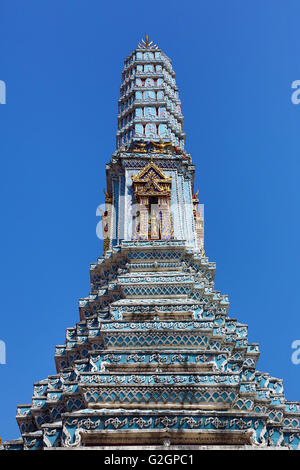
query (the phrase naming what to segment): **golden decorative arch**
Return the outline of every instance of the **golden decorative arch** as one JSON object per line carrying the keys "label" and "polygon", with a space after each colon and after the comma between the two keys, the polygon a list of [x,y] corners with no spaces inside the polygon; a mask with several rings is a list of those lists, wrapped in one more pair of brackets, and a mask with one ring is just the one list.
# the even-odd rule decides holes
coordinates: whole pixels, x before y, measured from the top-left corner
{"label": "golden decorative arch", "polygon": [[144,240],[155,239],[164,239],[166,240],[174,238],[171,211],[170,207],[172,178],[166,176],[162,170],[151,160],[149,164],[142,168],[132,179],[134,197],[137,204],[137,209],[135,213],[135,228],[134,239]]}

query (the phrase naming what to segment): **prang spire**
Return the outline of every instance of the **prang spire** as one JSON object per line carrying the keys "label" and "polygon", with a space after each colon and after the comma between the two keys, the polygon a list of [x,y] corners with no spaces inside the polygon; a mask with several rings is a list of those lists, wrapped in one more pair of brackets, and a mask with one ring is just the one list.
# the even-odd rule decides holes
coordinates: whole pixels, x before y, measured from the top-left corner
{"label": "prang spire", "polygon": [[258,370],[259,345],[248,340],[248,326],[229,316],[229,298],[214,287],[215,263],[209,261],[204,251],[204,221],[194,183],[195,169],[190,156],[184,150],[183,118],[178,107],[180,103],[170,60],[146,37],[125,63],[121,93],[118,137],[121,147],[115,151],[106,166],[107,185],[103,215],[103,255],[90,265],[90,290],[85,297],[79,299],[79,322],[67,329],[64,344],[56,345],[55,358],[57,373],[34,383],[32,402],[18,406],[17,417],[21,438],[3,443],[6,450],[79,449],[113,452],[151,449],[153,453],[189,450],[300,449],[300,403],[285,400],[282,380]]}
{"label": "prang spire", "polygon": [[125,61],[120,91],[117,139],[117,148],[123,147],[128,148],[135,142],[169,142],[175,147],[183,149],[185,145],[184,118],[181,112],[181,105],[175,80],[175,73],[172,67],[172,62],[149,38],[147,33],[145,39],[143,39]]}

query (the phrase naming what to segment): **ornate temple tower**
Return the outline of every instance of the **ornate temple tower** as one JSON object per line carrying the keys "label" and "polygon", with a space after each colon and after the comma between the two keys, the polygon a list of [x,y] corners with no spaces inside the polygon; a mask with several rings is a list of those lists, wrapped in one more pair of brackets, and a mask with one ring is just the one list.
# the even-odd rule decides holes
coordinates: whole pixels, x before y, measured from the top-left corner
{"label": "ornate temple tower", "polygon": [[105,205],[102,218],[104,241],[103,256],[90,266],[91,291],[87,297],[79,300],[80,319],[73,328],[67,328],[65,344],[56,347],[55,357],[57,374],[35,383],[32,403],[18,406],[17,418],[22,438],[4,443],[6,449],[106,448],[113,449],[153,446],[157,448],[202,448],[207,445],[240,448],[300,449],[299,403],[287,401],[284,396],[282,381],[256,369],[259,353],[258,344],[248,342],[247,326],[228,316],[229,302],[227,297],[214,289],[215,264],[209,261],[204,252],[204,227],[203,210],[199,207],[198,192],[194,191],[194,168],[190,155],[186,152],[181,107],[171,61],[147,36],[125,61],[119,103],[117,148],[106,168],[107,182]]}
{"label": "ornate temple tower", "polygon": [[146,41],[142,41],[139,46],[125,61],[120,92],[117,140],[117,150],[113,155],[110,163],[106,165],[107,181],[107,206],[103,220],[103,228],[105,239],[104,248],[105,252],[120,244],[124,240],[185,240],[188,246],[203,249],[203,230],[196,229],[202,219],[198,213],[196,201],[192,194],[194,183],[194,167],[191,162],[191,157],[185,151],[185,134],[183,130],[183,116],[171,60],[155,45],[146,37]]}

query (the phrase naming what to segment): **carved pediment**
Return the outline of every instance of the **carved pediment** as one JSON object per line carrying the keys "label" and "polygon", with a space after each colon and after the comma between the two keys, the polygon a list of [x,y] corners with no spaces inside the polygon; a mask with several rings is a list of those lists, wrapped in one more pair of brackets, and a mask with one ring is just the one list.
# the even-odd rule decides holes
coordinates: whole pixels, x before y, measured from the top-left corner
{"label": "carved pediment", "polygon": [[136,176],[132,176],[132,180],[135,194],[140,196],[144,195],[153,196],[170,196],[170,194],[172,179],[167,177],[159,167],[155,163],[151,161],[150,163],[140,170],[140,172]]}

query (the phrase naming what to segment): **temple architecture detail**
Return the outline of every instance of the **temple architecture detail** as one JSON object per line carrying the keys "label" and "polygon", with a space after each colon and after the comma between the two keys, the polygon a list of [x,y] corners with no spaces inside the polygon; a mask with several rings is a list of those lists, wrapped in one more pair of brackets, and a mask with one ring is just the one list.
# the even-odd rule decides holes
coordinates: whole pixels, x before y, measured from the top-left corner
{"label": "temple architecture detail", "polygon": [[160,169],[152,161],[147,165],[135,176],[131,175],[134,196],[134,200],[137,204],[137,209],[134,214],[135,221],[134,234],[134,239],[139,240],[169,240],[174,239],[170,204],[171,202],[171,188],[172,178],[167,177]]}
{"label": "temple architecture detail", "polygon": [[31,403],[18,406],[17,417],[21,438],[4,443],[5,449],[108,448],[156,447],[229,446],[236,448],[300,449],[299,403],[285,399],[282,380],[258,370],[259,345],[248,341],[248,326],[229,316],[229,298],[214,289],[215,264],[207,258],[204,248],[204,214],[194,185],[195,169],[190,155],[185,149],[185,136],[180,102],[171,60],[147,36],[125,61],[120,92],[116,149],[106,167],[107,183],[102,221],[104,243],[102,256],[90,266],[91,289],[88,296],[79,300],[79,322],[67,329],[65,343],[56,347],[55,358],[57,373],[35,383]]}

